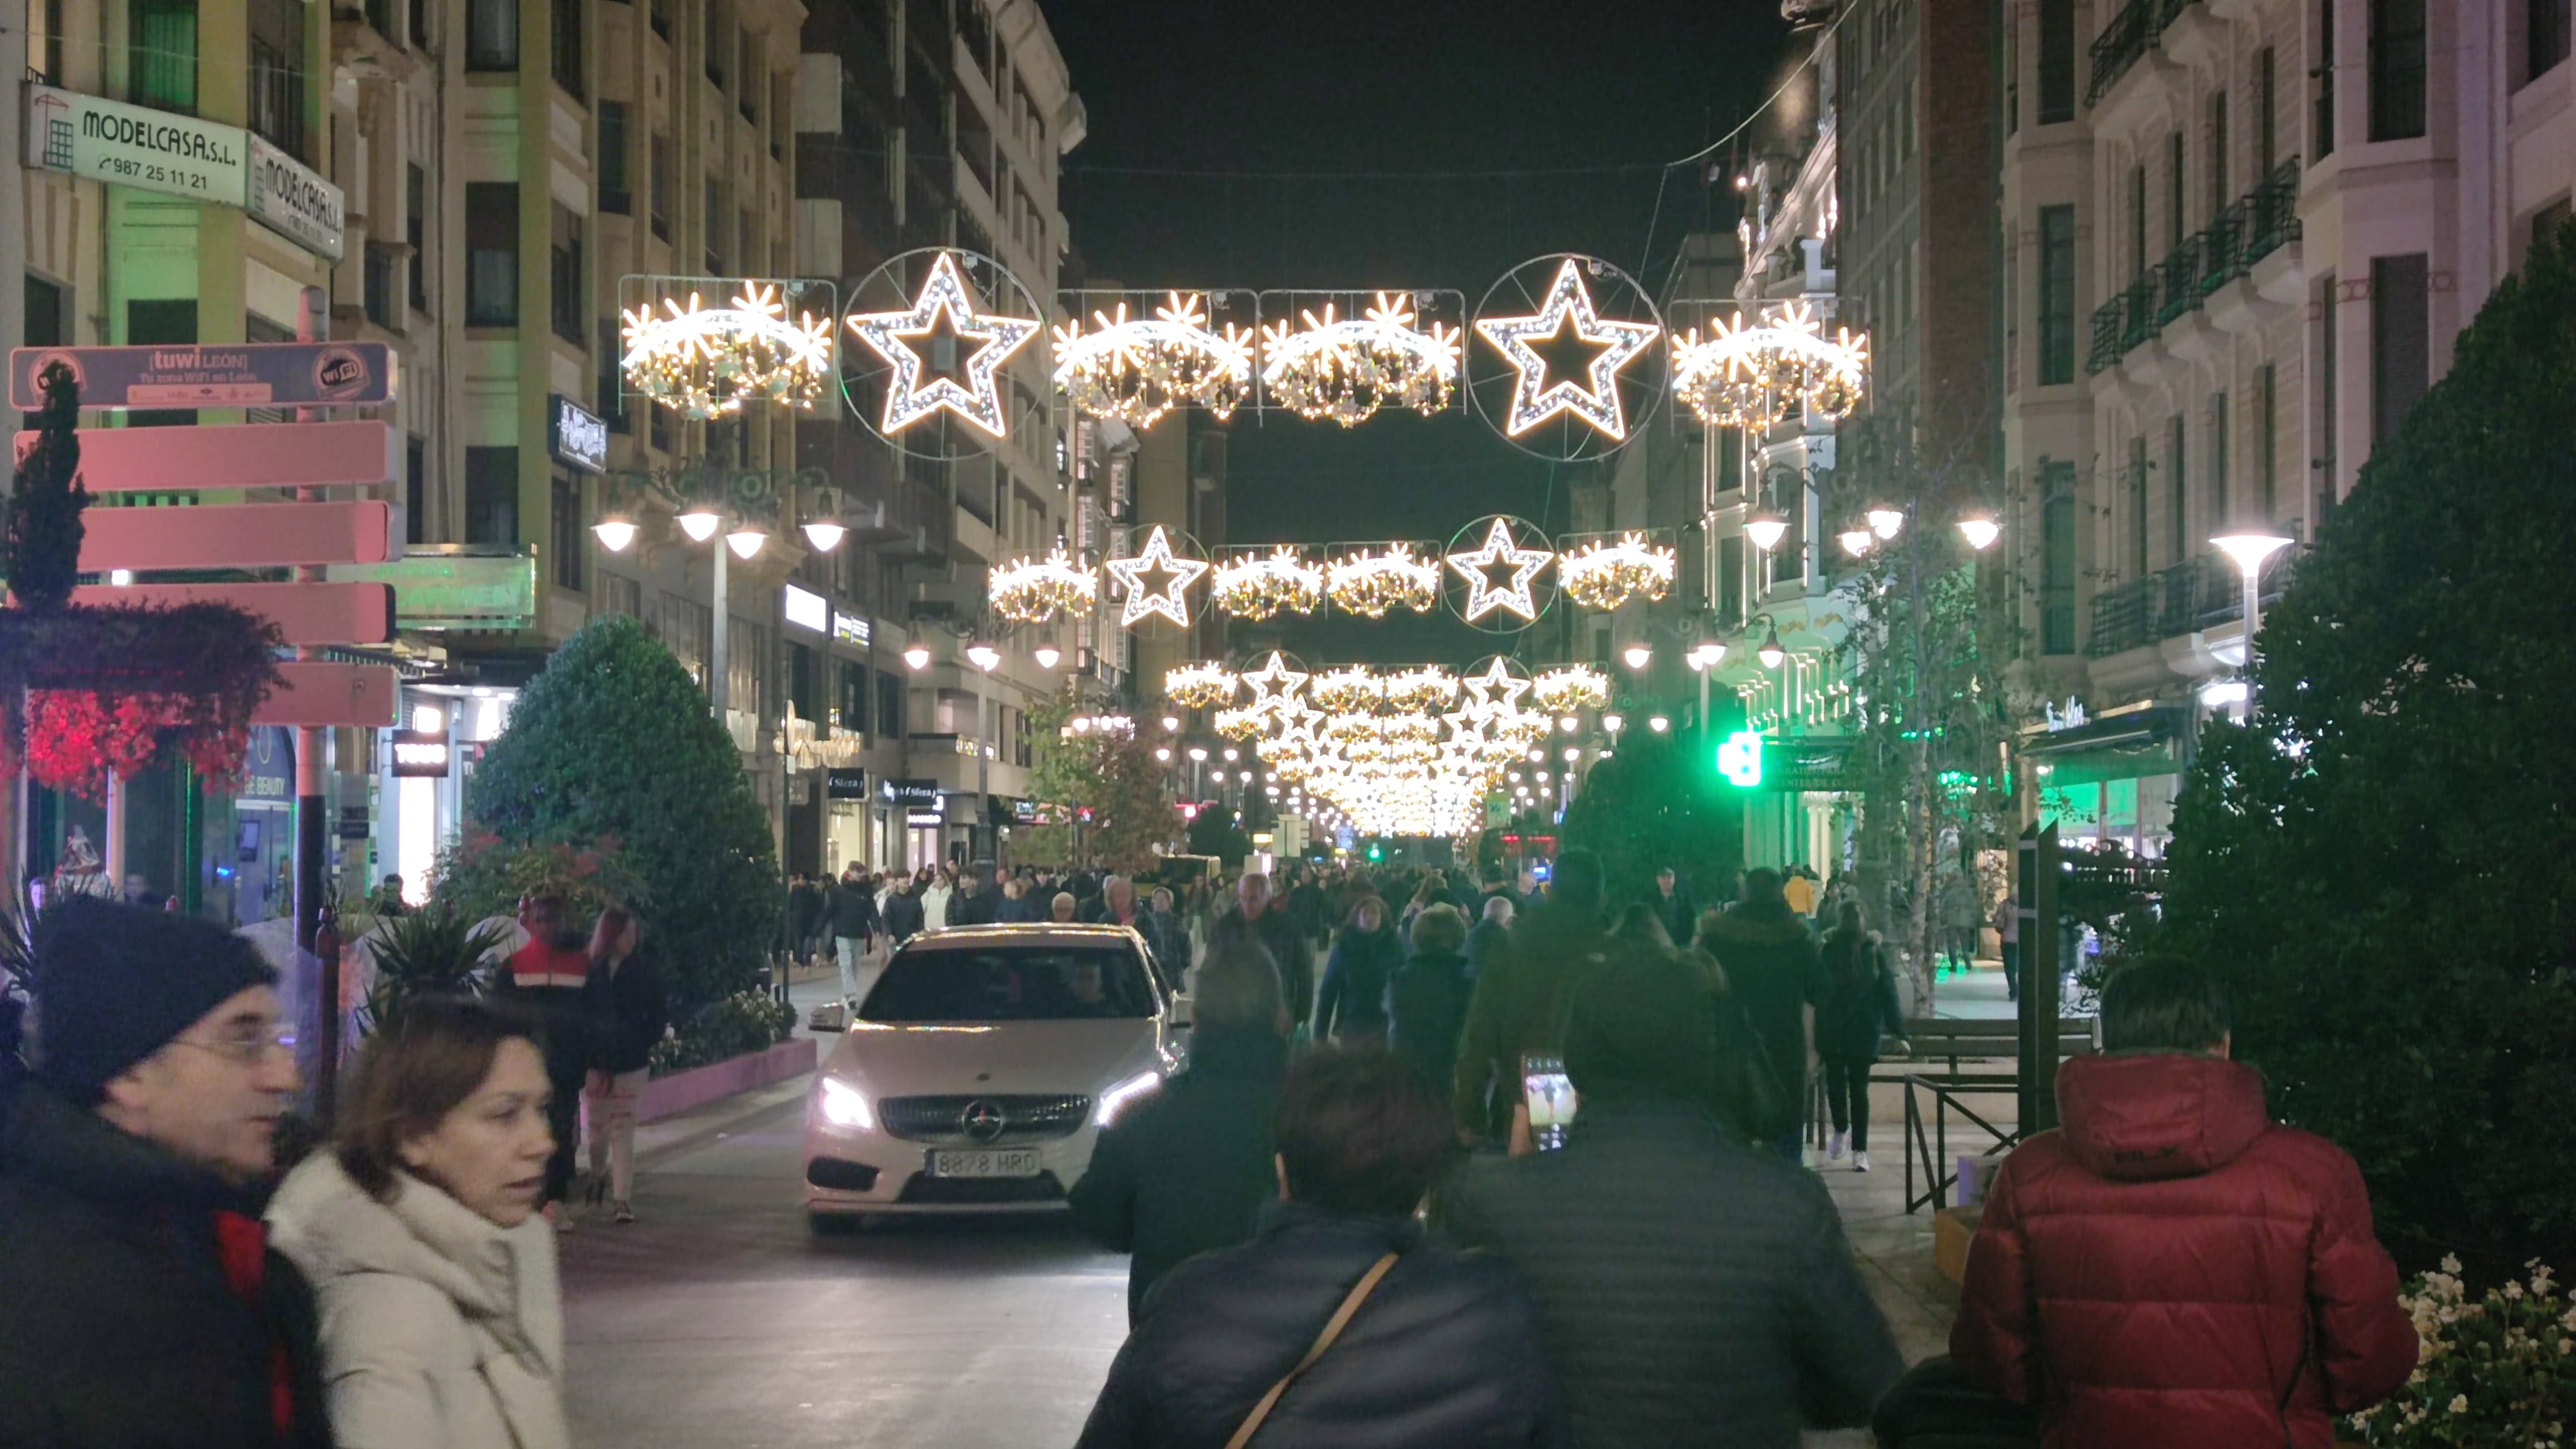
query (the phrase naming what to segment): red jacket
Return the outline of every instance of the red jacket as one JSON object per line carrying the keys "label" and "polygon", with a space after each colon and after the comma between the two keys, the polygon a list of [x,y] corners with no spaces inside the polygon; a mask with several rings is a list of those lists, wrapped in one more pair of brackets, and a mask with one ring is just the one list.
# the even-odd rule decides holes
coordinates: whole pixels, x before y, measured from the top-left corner
{"label": "red jacket", "polygon": [[2195,1055],[2141,1054],[2070,1059],[2057,1076],[2063,1129],[2035,1135],[2014,1151],[1997,1176],[1970,1254],[1950,1350],[1962,1369],[1990,1391],[2043,1408],[2049,1449],[2329,1449],[2332,1416],[2378,1402],[2405,1381],[2417,1362],[2417,1336],[2399,1304],[2396,1267],[2374,1237],[2364,1185],[2352,1158],[2322,1138],[2268,1120],[2260,1076],[2240,1063]]}

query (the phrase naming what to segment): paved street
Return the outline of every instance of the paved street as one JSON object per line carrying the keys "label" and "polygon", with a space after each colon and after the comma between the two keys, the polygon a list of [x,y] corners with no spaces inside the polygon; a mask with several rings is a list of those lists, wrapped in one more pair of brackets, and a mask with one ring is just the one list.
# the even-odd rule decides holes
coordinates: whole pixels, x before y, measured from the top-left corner
{"label": "paved street", "polygon": [[[851,1236],[813,1238],[797,1204],[801,1083],[644,1129],[637,1225],[621,1229],[590,1221],[563,1242],[571,1363],[568,1400],[580,1443],[631,1449],[796,1449],[800,1446],[935,1446],[939,1449],[1070,1445],[1124,1332],[1125,1260],[1092,1248],[1060,1217],[899,1223]],[[1881,1171],[1863,1176],[1834,1165],[1826,1174],[1871,1284],[1910,1359],[1940,1351],[1955,1297],[1930,1267],[1930,1217],[1901,1212],[1893,1102],[1881,1106]],[[1945,986],[1944,1011],[1978,1015],[2000,1010],[2000,983],[1987,973]],[[1865,1434],[1809,1436],[1815,1449],[1866,1444]],[[795,997],[808,1004],[823,988],[799,982]]]}

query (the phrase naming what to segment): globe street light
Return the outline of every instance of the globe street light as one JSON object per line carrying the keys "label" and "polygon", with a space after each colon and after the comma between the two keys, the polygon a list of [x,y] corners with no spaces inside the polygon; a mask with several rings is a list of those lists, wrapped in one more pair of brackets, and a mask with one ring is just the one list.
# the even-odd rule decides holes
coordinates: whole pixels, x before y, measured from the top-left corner
{"label": "globe street light", "polygon": [[802,530],[811,546],[818,552],[829,552],[837,548],[846,535],[847,529],[842,523],[828,519],[813,519],[802,525]]}
{"label": "globe street light", "polygon": [[1061,660],[1061,651],[1053,644],[1041,644],[1032,651],[1033,659],[1041,669],[1054,669]]}
{"label": "globe street light", "polygon": [[981,670],[988,673],[997,666],[1001,660],[1000,652],[987,644],[977,643],[969,646],[965,651],[966,657]]}
{"label": "globe street light", "polygon": [[2295,541],[2279,534],[2243,533],[2219,536],[2211,540],[2212,544],[2231,558],[2239,570],[2242,581],[2247,665],[2251,666],[2253,655],[2252,641],[2260,625],[2259,579],[2264,565],[2273,554],[2290,546]]}
{"label": "globe street light", "polygon": [[1871,550],[1875,541],[1874,535],[1866,528],[1856,528],[1841,532],[1837,539],[1846,553],[1854,557],[1864,556]]}
{"label": "globe street light", "polygon": [[622,553],[632,545],[638,534],[638,525],[622,515],[608,515],[593,525],[593,531],[602,546],[612,553]]}
{"label": "globe street light", "polygon": [[1760,512],[1748,516],[1743,525],[1743,532],[1754,544],[1757,549],[1767,552],[1777,547],[1787,531],[1788,523],[1783,517],[1767,512]]}
{"label": "globe street light", "polygon": [[2000,526],[1993,518],[1979,515],[1962,518],[1956,526],[1973,551],[1981,552],[1991,546],[2000,535]]}
{"label": "globe street light", "polygon": [[714,536],[722,521],[720,515],[703,507],[693,507],[688,511],[678,514],[675,520],[686,535],[693,541],[703,543]]}
{"label": "globe street light", "polygon": [[1868,510],[1865,517],[1871,531],[1881,540],[1893,540],[1899,535],[1905,521],[1905,514],[1900,510],[1882,507]]}
{"label": "globe street light", "polygon": [[926,668],[932,660],[931,652],[924,644],[914,643],[903,650],[901,656],[909,669],[917,672]]}
{"label": "globe street light", "polygon": [[1622,651],[1623,663],[1632,671],[1640,671],[1647,667],[1652,657],[1652,650],[1650,646],[1641,641],[1628,644]]}
{"label": "globe street light", "polygon": [[1767,628],[1764,640],[1755,653],[1763,666],[1768,669],[1778,669],[1786,658],[1786,649],[1780,644],[1775,625]]}
{"label": "globe street light", "polygon": [[748,562],[758,554],[766,541],[766,533],[757,527],[746,524],[726,534],[725,544],[737,558]]}

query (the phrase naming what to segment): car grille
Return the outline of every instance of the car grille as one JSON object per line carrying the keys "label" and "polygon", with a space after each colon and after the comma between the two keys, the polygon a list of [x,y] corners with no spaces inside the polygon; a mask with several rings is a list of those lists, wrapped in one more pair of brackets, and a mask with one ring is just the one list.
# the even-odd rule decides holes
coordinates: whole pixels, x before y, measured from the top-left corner
{"label": "car grille", "polygon": [[[878,1104],[881,1119],[888,1134],[909,1141],[953,1145],[1003,1145],[1060,1139],[1071,1135],[1086,1122],[1092,1105],[1089,1096],[1002,1095],[980,1096],[950,1095],[889,1098]],[[1003,1123],[997,1135],[979,1136],[969,1133],[965,1120],[970,1107],[984,1104],[1000,1114]]]}
{"label": "car grille", "polygon": [[1066,1188],[1052,1172],[1043,1172],[1032,1178],[976,1179],[941,1179],[918,1174],[908,1180],[896,1200],[902,1205],[976,1206],[1061,1202],[1066,1198]]}

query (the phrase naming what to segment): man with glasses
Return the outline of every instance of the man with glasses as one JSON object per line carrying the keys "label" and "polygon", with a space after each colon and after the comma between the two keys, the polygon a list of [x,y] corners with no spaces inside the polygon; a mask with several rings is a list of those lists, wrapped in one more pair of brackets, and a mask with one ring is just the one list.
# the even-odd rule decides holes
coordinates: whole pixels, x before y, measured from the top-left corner
{"label": "man with glasses", "polygon": [[216,1449],[302,1449],[331,1443],[319,1378],[312,1291],[284,1258],[267,1249],[259,1212],[276,1167],[272,1138],[299,1080],[272,969],[245,940],[208,921],[78,897],[49,912],[37,925],[31,1071],[0,1116],[0,1442],[108,1448],[186,1443]]}

